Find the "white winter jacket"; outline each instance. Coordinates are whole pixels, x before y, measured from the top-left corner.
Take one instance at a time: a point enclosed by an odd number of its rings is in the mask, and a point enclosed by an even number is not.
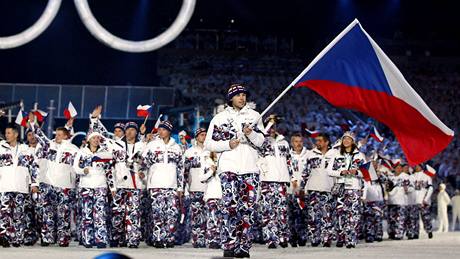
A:
[[[171,137],[166,145],[162,139],[157,139],[147,144],[147,146],[142,155],[143,162],[142,166],[144,171],[148,172],[147,175],[147,188],[171,188],[180,191],[184,191],[184,161],[181,147]]]
[[[304,146],[302,150],[299,155],[293,150],[291,148],[290,152],[291,156],[290,165],[292,171],[293,177],[292,175],[292,180],[296,180],[298,184],[296,189],[292,188],[292,186],[289,187],[288,192],[292,194],[299,192],[302,179],[302,173],[304,170],[306,166],[308,157],[307,158],[308,152],[308,151]]]
[[[328,174],[327,169],[333,158],[333,150],[329,150],[323,155],[320,150],[316,148],[308,152],[307,157],[307,165],[304,170],[302,176],[301,186],[301,190],[306,189],[307,191],[330,192],[332,188],[333,184],[333,178]]]
[[[200,181],[206,185],[205,187],[204,200],[207,201],[210,199],[221,199],[222,197],[222,190],[220,177],[218,172],[214,173],[212,169],[211,168],[212,165],[216,164],[208,157],[205,162],[206,164],[205,166],[205,170],[200,171]]]
[[[260,181],[265,182],[277,182],[290,183],[292,176],[292,170],[289,165],[290,159],[291,161],[289,145],[282,135],[277,135],[276,138],[267,137],[261,149],[261,156],[258,161],[258,166],[260,170]]]
[[[263,126],[261,121],[258,122],[256,127],[249,136],[245,136],[242,130],[244,125],[249,125],[255,122],[259,117],[259,113],[245,106],[239,112],[232,107],[228,107],[223,111],[217,114],[211,121],[207,134],[205,144],[205,149],[214,152],[220,153],[219,159],[217,163],[218,170],[222,172],[232,172],[237,174],[258,173],[259,170],[256,164],[258,159],[258,153],[256,149],[261,147],[264,143]],[[231,150],[229,143],[231,139],[239,139],[240,143],[235,149]]]
[[[105,148],[101,147],[94,153],[91,151],[89,147],[85,146],[80,149],[74,162],[74,168],[80,179],[78,188],[108,188],[112,191],[116,191],[113,176],[113,156],[112,151]],[[83,173],[85,168],[88,168],[89,172],[88,174]]]
[[[328,166],[327,170],[329,175],[335,178],[335,183],[344,184],[344,189],[358,190],[362,190],[362,174],[359,168],[364,163],[365,159],[364,155],[356,149],[350,154],[347,153],[341,154],[339,149],[333,149],[332,153],[332,159]],[[351,176],[352,175],[342,176],[340,173],[345,170],[351,170],[356,169],[358,174]]]
[[[14,147],[10,146],[6,141],[0,141],[0,193],[10,192],[29,193],[30,186],[38,186],[38,166],[35,160],[34,154],[31,151],[27,145],[17,143]]]
[[[112,147],[115,165],[114,164],[115,188],[134,189],[143,189],[143,181],[140,179],[139,174],[141,171],[141,166],[142,154],[146,146],[146,143],[141,141],[130,144],[124,141],[124,137],[111,145]]]
[[[415,172],[412,176],[414,180],[415,205],[416,204],[421,204],[425,203],[427,204],[431,204],[431,198],[433,193],[432,178],[426,174],[422,171],[418,172]]]
[[[184,173],[186,181],[188,185],[188,191],[193,192],[204,192],[206,188],[206,184],[200,181],[200,176],[206,168],[206,159],[208,159],[210,155],[210,152],[204,149],[197,145],[195,145],[185,151],[184,156]]]
[[[46,165],[46,169],[40,178],[42,182],[56,187],[65,188],[75,188],[76,174],[73,165],[79,149],[68,140],[63,140],[59,144],[53,140],[49,140],[39,127],[32,123],[31,127],[39,143],[42,147],[44,153],[44,157],[47,161]]]
[[[407,193],[412,192],[414,188],[411,184],[409,177],[409,175],[403,172],[398,176],[395,175],[389,176],[389,182],[390,180],[393,184],[393,188],[388,194],[388,204],[391,205],[395,205],[404,206],[408,205],[408,198]]]

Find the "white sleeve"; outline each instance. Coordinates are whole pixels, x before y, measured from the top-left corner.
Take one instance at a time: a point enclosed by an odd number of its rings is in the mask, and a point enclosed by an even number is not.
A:
[[[74,169],[76,174],[80,175],[84,175],[84,168],[80,168],[79,163],[80,163],[80,159],[82,155],[81,152],[78,152],[76,156],[74,161],[73,168]]]
[[[265,140],[265,137],[263,133],[264,127],[261,119],[260,118],[256,125],[257,129],[252,131],[247,137],[255,146],[260,147],[262,146]],[[258,114],[257,116],[259,116]]]
[[[216,126],[215,123],[215,118],[213,118],[210,123],[207,133],[204,145],[205,145],[205,149],[211,152],[218,152],[218,153],[231,150],[229,142],[231,141],[227,140],[219,140],[217,141],[213,139],[214,127]]]

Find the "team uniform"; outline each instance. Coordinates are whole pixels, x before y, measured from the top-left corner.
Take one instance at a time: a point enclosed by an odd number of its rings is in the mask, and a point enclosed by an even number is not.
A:
[[[402,173],[398,175],[393,175],[389,177],[390,184],[393,188],[388,192],[388,234],[391,239],[402,239],[406,230],[407,205],[408,203],[407,198],[408,200],[407,194],[413,190],[413,186],[411,186],[409,174]]]

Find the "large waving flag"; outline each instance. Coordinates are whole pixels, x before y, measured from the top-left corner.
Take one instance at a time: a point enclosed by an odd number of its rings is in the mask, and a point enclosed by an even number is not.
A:
[[[332,104],[339,107],[356,110],[376,119],[389,127],[395,134],[405,154],[409,164],[416,165],[430,159],[444,149],[453,139],[454,132],[441,122],[409,84],[398,69],[362,27],[358,20],[354,20],[351,24],[334,39],[290,85],[307,87],[315,91]]]

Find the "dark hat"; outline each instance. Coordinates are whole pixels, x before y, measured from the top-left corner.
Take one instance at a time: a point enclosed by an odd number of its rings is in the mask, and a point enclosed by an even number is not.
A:
[[[164,120],[166,121],[162,121],[159,125],[158,128],[163,128],[171,132],[173,128],[172,124],[168,120]]]
[[[137,132],[139,128],[137,124],[138,123],[132,122],[127,122],[124,126],[124,130],[126,131],[127,129],[132,128],[136,129]]]
[[[195,132],[195,138],[200,134],[207,131],[205,130],[207,129],[202,128],[198,128]]]
[[[246,93],[244,94],[249,95],[249,93],[245,87],[243,85],[239,84],[233,84],[229,87],[227,95],[227,100],[229,104],[230,104],[233,97],[241,93]]]
[[[125,130],[125,125],[123,123],[119,122],[114,125],[114,129],[119,128],[123,130]]]

